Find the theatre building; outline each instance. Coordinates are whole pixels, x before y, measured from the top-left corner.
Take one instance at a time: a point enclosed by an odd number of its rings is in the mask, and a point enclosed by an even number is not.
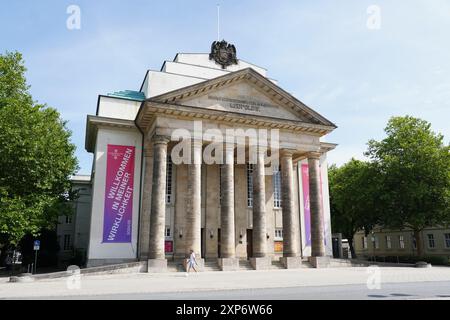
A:
[[[335,148],[335,144],[323,142],[323,137],[336,128],[334,124],[280,87],[275,80],[268,77],[266,69],[237,58],[235,46],[222,41],[212,43],[210,53],[178,53],[172,61],[165,61],[159,71],[148,70],[138,91],[127,90],[99,96],[96,114],[87,116],[86,150],[94,154],[92,174],[92,201],[87,261],[88,267],[135,261],[145,261],[149,272],[167,271],[167,262],[182,261],[193,249],[200,265],[212,260],[221,270],[238,270],[240,264],[248,263],[255,269],[268,269],[273,261],[279,261],[285,268],[298,268],[309,256],[313,265],[325,263],[332,254],[332,247],[327,169],[327,152]],[[230,140],[229,132],[236,135]]]

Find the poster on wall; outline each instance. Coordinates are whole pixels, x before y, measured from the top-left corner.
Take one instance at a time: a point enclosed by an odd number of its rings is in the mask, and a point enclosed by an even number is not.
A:
[[[304,217],[305,230],[306,246],[311,246],[311,218],[310,205],[309,182],[309,173],[308,164],[302,164],[301,167],[302,183],[303,195]],[[322,204],[322,208],[324,208],[323,202],[322,191],[322,178],[320,172],[320,197]],[[325,225],[324,227],[324,241],[326,246],[326,238]],[[322,221],[324,225],[325,224],[324,217],[323,217]],[[322,209],[322,216],[324,213]]]
[[[132,209],[134,181],[135,153],[135,146],[109,145],[108,143],[107,148],[106,181],[104,214],[103,235],[103,243],[131,243],[132,219]]]

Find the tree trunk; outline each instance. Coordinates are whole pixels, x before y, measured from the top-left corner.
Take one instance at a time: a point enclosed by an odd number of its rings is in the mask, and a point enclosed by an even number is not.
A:
[[[356,255],[353,243],[353,237],[349,238],[348,237],[349,249],[350,247],[351,258],[354,259],[356,258]]]
[[[424,255],[423,241],[422,240],[421,230],[414,230],[414,236],[416,243],[418,257],[423,257]]]

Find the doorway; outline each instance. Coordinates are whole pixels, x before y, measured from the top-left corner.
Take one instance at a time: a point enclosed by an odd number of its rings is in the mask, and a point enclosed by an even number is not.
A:
[[[246,233],[247,241],[247,259],[253,257],[253,244],[252,229],[247,229],[247,235]]]
[[[203,228],[201,228],[201,257],[204,258],[205,256],[205,229]]]
[[[218,257],[221,258],[221,230],[219,227],[217,235],[217,249]]]

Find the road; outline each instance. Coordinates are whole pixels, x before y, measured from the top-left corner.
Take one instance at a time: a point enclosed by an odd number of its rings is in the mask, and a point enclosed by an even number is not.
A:
[[[188,292],[156,293],[136,293],[114,294],[84,295],[53,297],[35,297],[32,299],[58,299],[77,300],[81,299],[96,300],[100,299],[113,300],[302,300],[317,299],[326,300],[330,299],[349,300],[372,300],[435,299],[441,299],[450,300],[450,281],[445,281],[441,282],[385,283],[378,289],[369,290],[366,285],[357,284],[324,286],[306,286],[283,288],[238,289],[236,290],[215,290]]]

